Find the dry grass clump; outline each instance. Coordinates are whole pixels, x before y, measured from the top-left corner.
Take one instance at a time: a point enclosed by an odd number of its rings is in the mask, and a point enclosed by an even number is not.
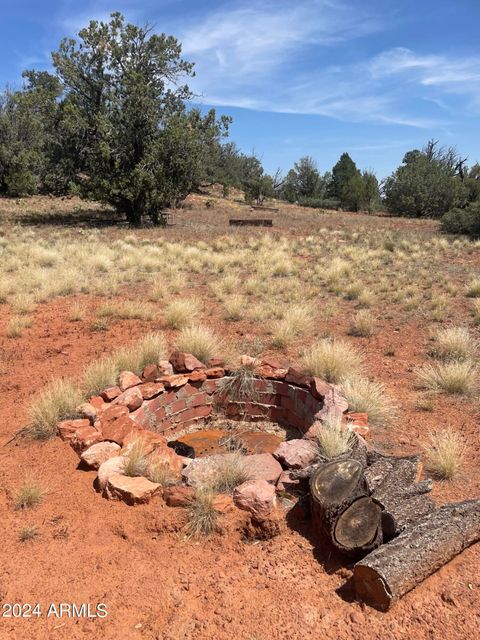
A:
[[[32,439],[41,440],[46,440],[56,435],[57,423],[62,420],[75,416],[75,409],[82,400],[82,392],[78,384],[70,380],[64,379],[54,379],[36,396],[29,408],[29,417],[30,421],[28,426],[25,430],[25,434]]]
[[[148,461],[146,456],[144,444],[140,438],[131,443],[125,456],[124,475],[132,477],[141,476],[146,476],[148,471]]]
[[[12,298],[11,302],[12,308],[16,313],[21,314],[25,314],[30,313],[36,308],[36,304],[32,296],[24,293],[20,293]]]
[[[194,299],[182,298],[169,303],[164,312],[164,322],[166,327],[172,329],[182,329],[191,325],[198,313],[198,304]]]
[[[473,300],[472,309],[471,313],[472,313],[474,325],[479,325],[480,323],[480,298],[478,298]]]
[[[136,353],[137,365],[137,372],[140,372],[147,364],[157,364],[159,360],[164,359],[166,351],[166,345],[164,336],[159,332],[149,332],[138,341],[132,348]]]
[[[476,298],[480,298],[480,278],[477,277],[472,280],[471,281],[467,286],[466,291],[466,296],[469,297]]]
[[[473,393],[477,386],[477,380],[478,370],[475,364],[467,359],[463,361],[450,361],[424,365],[417,370],[417,376],[419,385],[423,388],[438,392],[469,395]]]
[[[317,439],[322,455],[328,459],[332,459],[347,452],[352,448],[355,441],[355,434],[348,428],[344,428],[341,423],[341,419],[333,416],[329,416],[322,422],[322,426],[317,429]]]
[[[15,505],[17,509],[22,509],[31,508],[39,504],[43,499],[46,493],[44,489],[36,483],[36,481],[30,478],[24,481],[17,491],[15,499]]]
[[[10,338],[16,338],[22,336],[24,328],[29,328],[32,324],[32,320],[21,316],[13,316],[8,322],[6,328],[6,336]]]
[[[337,383],[343,378],[358,373],[362,365],[362,359],[358,352],[355,350],[346,342],[339,340],[322,339],[307,350],[304,354],[304,362],[306,370],[309,374],[323,379],[328,382]]]
[[[199,325],[188,327],[183,328],[175,342],[175,347],[180,351],[191,353],[202,362],[207,363],[209,359],[218,354],[221,347],[221,341],[209,328]]]
[[[70,321],[74,322],[78,322],[84,319],[86,313],[86,309],[85,304],[78,302],[74,302],[71,307],[69,317]]]
[[[85,392],[85,395],[95,395],[104,389],[115,384],[118,373],[117,367],[112,357],[105,357],[91,363],[84,371],[82,379],[82,386]]]
[[[96,313],[101,317],[116,317],[122,319],[152,320],[155,316],[155,309],[151,306],[142,301],[126,300],[119,304],[107,304],[102,306]]]
[[[453,360],[464,360],[472,358],[476,355],[477,347],[467,328],[461,327],[449,327],[437,332],[434,338],[436,343],[429,353],[434,357],[444,361]]]
[[[347,398],[350,411],[357,412],[367,412],[370,423],[375,426],[386,426],[392,423],[396,416],[397,407],[385,391],[385,387],[380,383],[358,375],[352,375],[342,379],[340,383],[343,390]]]
[[[178,478],[166,463],[155,462],[153,463],[149,463],[146,473],[146,477],[152,482],[159,484],[163,487],[173,486],[173,485],[177,484]]]
[[[282,318],[276,321],[272,325],[272,345],[281,349],[285,348],[298,336],[304,333],[312,323],[313,313],[313,307],[309,304],[304,303],[291,307],[285,312]]]
[[[234,452],[229,454],[224,455],[220,458],[206,484],[205,488],[214,493],[232,493],[235,488],[250,479],[250,475],[247,468],[245,458],[240,452]]]
[[[224,316],[226,320],[231,321],[238,321],[242,319],[243,313],[245,306],[243,295],[235,294],[227,297],[224,301],[225,312]]]
[[[218,523],[220,515],[215,506],[215,494],[208,489],[197,490],[194,498],[187,509],[187,517],[188,519],[186,527],[187,536],[191,537],[208,536],[215,532],[218,528]]]
[[[368,310],[364,309],[357,312],[355,316],[349,329],[349,335],[360,337],[371,337],[374,333],[375,327],[375,323],[374,319],[371,314]]]
[[[236,369],[227,377],[220,381],[217,392],[221,397],[225,397],[233,401],[240,401],[248,399],[253,402],[257,394],[256,394],[254,382],[255,380],[253,366],[244,366],[242,365]]]
[[[28,526],[21,529],[18,535],[19,541],[23,543],[36,538],[39,537],[40,534],[37,527],[34,525]]]
[[[430,434],[428,443],[425,448],[425,453],[427,464],[427,469],[438,477],[444,479],[451,479],[457,474],[463,462],[466,449],[466,445],[459,434],[450,429],[444,429],[439,432]]]

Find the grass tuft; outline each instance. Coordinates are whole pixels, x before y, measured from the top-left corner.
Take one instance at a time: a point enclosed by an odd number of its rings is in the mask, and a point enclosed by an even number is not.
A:
[[[209,359],[218,354],[221,347],[221,341],[209,328],[198,325],[185,328],[180,333],[175,342],[175,347],[180,351],[192,354],[203,363],[207,363]]]
[[[465,443],[459,434],[450,429],[445,429],[439,432],[430,434],[428,443],[425,448],[425,453],[428,470],[441,479],[451,479],[458,473],[463,461],[466,449]]]
[[[25,431],[26,435],[31,438],[37,440],[48,440],[56,435],[57,427],[57,423],[62,420],[75,417],[75,409],[81,401],[83,397],[82,392],[77,383],[67,379],[54,379],[36,396],[29,408],[29,424]]]
[[[341,380],[341,386],[347,398],[350,411],[357,412],[367,412],[369,421],[373,426],[385,426],[390,425],[396,416],[397,407],[385,391],[385,387],[380,383],[358,375],[352,375]]]
[[[40,533],[37,527],[35,525],[31,526],[25,527],[19,531],[18,537],[19,541],[23,543],[34,539],[40,536]]]
[[[17,509],[22,509],[31,508],[38,505],[43,499],[46,493],[44,489],[40,486],[32,479],[26,479],[16,492],[15,505]]]
[[[478,372],[476,365],[472,362],[468,360],[462,361],[453,361],[441,362],[434,364],[425,364],[417,370],[417,376],[420,387],[433,391],[451,394],[457,394],[470,395],[475,391],[477,384],[476,380]]]
[[[346,342],[339,340],[322,339],[307,350],[304,354],[304,361],[306,369],[309,374],[323,379],[331,383],[337,383],[343,378],[358,373],[361,368],[362,362],[361,356]]]
[[[449,327],[437,332],[435,336],[435,344],[429,354],[434,357],[444,361],[455,360],[465,360],[475,357],[477,349],[476,345],[467,329],[463,327]]]
[[[183,329],[191,325],[198,314],[198,304],[194,299],[182,298],[171,302],[165,309],[164,322],[166,327],[172,329]]]
[[[188,537],[197,537],[210,535],[218,529],[219,513],[215,508],[215,494],[209,490],[198,490],[193,500],[187,509],[188,519],[186,529]]]
[[[370,337],[374,334],[375,324],[374,319],[371,314],[368,310],[364,309],[357,312],[350,327],[349,331],[349,335],[360,337]]]
[[[317,429],[317,439],[321,452],[325,458],[332,459],[337,457],[348,451],[352,448],[355,441],[355,434],[348,428],[344,428],[341,423],[341,419],[337,417],[329,416],[322,422],[322,426]]]

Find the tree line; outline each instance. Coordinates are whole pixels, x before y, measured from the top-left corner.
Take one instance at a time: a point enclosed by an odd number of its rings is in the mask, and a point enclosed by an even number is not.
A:
[[[178,204],[190,193],[206,183],[221,183],[226,196],[231,186],[243,190],[247,199],[262,202],[265,198],[274,197],[306,206],[374,211],[385,208],[394,215],[441,218],[447,231],[480,235],[480,164],[469,168],[454,148],[443,148],[431,140],[423,149],[408,152],[397,170],[380,184],[372,171],[360,171],[348,153],[343,153],[331,171],[321,174],[313,158],[304,156],[283,177],[279,170],[273,175],[266,174],[259,157],[241,152],[233,142],[227,140],[230,118],[217,115],[213,108],[205,114],[188,105],[194,96],[185,80],[195,75],[193,64],[181,58],[181,45],[173,36],[153,33],[151,27],[128,24],[120,13],[112,13],[109,23],[93,21],[74,38],[65,38],[52,56],[54,73],[43,71],[24,71],[22,89],[4,91],[0,96],[0,195],[22,196],[40,193],[59,195],[71,194],[110,204],[133,225],[139,225],[147,217],[157,224],[164,209]]]

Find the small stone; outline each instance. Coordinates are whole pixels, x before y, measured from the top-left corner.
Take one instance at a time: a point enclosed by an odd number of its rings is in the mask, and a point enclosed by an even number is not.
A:
[[[133,443],[141,442],[142,448],[145,455],[149,455],[158,448],[163,448],[167,447],[167,441],[164,436],[147,430],[143,430],[135,429],[126,435],[123,440],[123,445],[122,454],[127,454]]]
[[[320,455],[320,451],[317,445],[314,441],[305,439],[294,439],[282,442],[273,454],[276,459],[287,469],[302,469],[316,462]]]
[[[205,365],[194,356],[192,354],[178,351],[176,351],[171,354],[169,361],[173,367],[175,371],[180,373],[189,372],[200,369],[206,369]]]
[[[137,375],[132,372],[128,371],[124,371],[120,373],[118,380],[120,380],[118,385],[121,391],[125,391],[128,389],[141,383],[142,381]]]
[[[225,513],[233,508],[233,499],[231,495],[223,494],[218,494],[214,497],[212,505],[214,509],[220,513]]]
[[[288,370],[280,368],[281,369],[273,368],[266,364],[261,364],[254,369],[254,374],[259,377],[267,379],[280,380],[285,380]]]
[[[224,377],[225,373],[225,370],[221,367],[215,367],[213,368],[205,369],[205,373],[208,379],[209,378],[220,378]]]
[[[276,506],[276,496],[274,486],[263,479],[248,481],[236,487],[233,494],[233,501],[236,507],[249,512],[254,516],[260,518],[267,517]]]
[[[120,450],[120,446],[113,442],[98,442],[82,452],[81,459],[85,464],[92,468],[97,469],[107,460],[117,455]]]
[[[97,410],[94,406],[89,403],[82,403],[76,407],[75,411],[81,418],[90,420],[89,421],[91,425],[95,422],[97,415]]]
[[[160,360],[158,366],[159,373],[159,377],[162,376],[167,375],[171,375],[174,373],[173,368],[169,361],[167,360]]]
[[[148,400],[153,398],[160,394],[165,390],[165,386],[161,383],[153,382],[146,382],[136,387],[140,392],[144,400]]]
[[[207,376],[204,370],[196,370],[186,374],[188,378],[189,382],[202,382],[206,380]]]
[[[89,424],[76,430],[70,441],[72,447],[79,455],[86,449],[96,443],[104,440],[103,435],[94,427]]]
[[[150,500],[161,488],[159,484],[151,482],[146,478],[140,476],[136,477],[131,477],[116,473],[110,476],[105,487],[104,494],[108,499],[121,500],[127,504],[131,505],[149,502]]]
[[[127,407],[123,405],[115,404],[109,404],[107,408],[102,411],[98,412],[98,417],[103,425],[107,423],[115,420],[123,416],[128,416],[129,411]]]
[[[163,489],[163,497],[167,505],[171,507],[184,507],[189,506],[193,499],[195,492],[193,488],[188,486],[171,486]]]
[[[102,424],[103,439],[115,442],[122,446],[126,437],[133,431],[138,431],[138,426],[132,419],[127,416],[122,416],[114,420],[110,421],[106,424]]]
[[[73,420],[67,420],[59,422],[57,426],[58,433],[63,441],[70,441],[74,435],[77,430],[83,427],[89,427],[91,422],[87,419],[75,419]]]
[[[88,401],[88,403],[92,405],[97,411],[98,412],[103,410],[108,406],[105,402],[103,398],[100,396],[92,396]]]
[[[113,402],[114,405],[126,406],[129,411],[134,411],[140,407],[143,401],[143,397],[139,387],[135,386],[128,389],[119,395]]]
[[[113,386],[105,389],[100,393],[100,396],[107,402],[111,402],[122,393],[118,386]]]
[[[313,378],[307,374],[301,369],[297,367],[289,367],[285,380],[287,382],[300,386],[309,387]]]
[[[188,383],[189,380],[187,375],[181,374],[175,374],[171,375],[165,375],[160,377],[157,381],[163,384],[167,388],[176,388],[181,387]]]
[[[125,456],[116,456],[108,459],[100,465],[98,470],[97,477],[97,484],[100,491],[103,491],[107,484],[108,480],[112,475],[116,474],[123,473],[125,467],[126,461]]]
[[[207,364],[207,368],[212,368],[221,367],[225,364],[225,359],[220,357],[213,357],[208,360]]]
[[[242,367],[255,367],[258,363],[258,359],[255,358],[248,355],[241,355],[239,360]]]
[[[142,378],[144,382],[153,382],[159,377],[160,373],[158,365],[154,364],[148,364],[143,370],[142,374]]]
[[[325,396],[329,393],[332,387],[329,383],[317,377],[313,377],[310,387],[312,394],[316,399],[323,400]]]
[[[269,453],[264,453],[260,454],[257,454],[245,456],[243,459],[248,473],[251,480],[263,479],[270,483],[275,484],[283,471],[279,462]]]

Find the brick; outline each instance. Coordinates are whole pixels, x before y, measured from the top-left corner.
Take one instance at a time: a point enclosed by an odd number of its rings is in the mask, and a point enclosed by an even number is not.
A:
[[[272,406],[269,411],[269,415],[271,420],[276,421],[284,421],[286,417],[286,409],[280,406]]]
[[[287,397],[289,397],[291,388],[288,384],[284,382],[274,381],[272,384],[274,391],[278,394]]]
[[[293,412],[295,409],[295,403],[294,399],[289,397],[281,396],[280,406],[288,410]]]
[[[271,381],[269,381],[262,379],[255,379],[253,383],[253,387],[256,392],[259,393],[273,393],[273,385]]]
[[[157,432],[162,433],[163,433],[171,428],[173,424],[172,420],[169,418],[165,418],[157,425],[156,430]]]
[[[205,393],[197,393],[192,396],[187,400],[187,404],[189,408],[194,407],[205,405],[211,403],[211,398]]]
[[[208,380],[203,383],[201,387],[202,391],[204,391],[209,394],[211,394],[215,393],[220,382],[220,380],[219,380],[211,379],[213,380]]]
[[[193,420],[201,418],[206,417],[211,413],[213,407],[205,405],[187,409],[183,411],[179,414],[180,421],[183,422],[190,420]]]
[[[176,396],[178,399],[182,398],[186,398],[194,395],[198,393],[198,388],[189,383],[177,391]]]
[[[307,429],[307,425],[304,418],[299,416],[291,411],[287,410],[286,415],[286,420],[288,424],[295,427],[299,429],[303,432]]]
[[[169,405],[166,406],[166,411],[168,415],[172,415],[182,411],[187,407],[186,401],[182,399],[173,402]]]
[[[282,397],[278,395],[273,393],[259,393],[256,397],[259,403],[264,404],[272,405],[276,405],[280,403]]]

